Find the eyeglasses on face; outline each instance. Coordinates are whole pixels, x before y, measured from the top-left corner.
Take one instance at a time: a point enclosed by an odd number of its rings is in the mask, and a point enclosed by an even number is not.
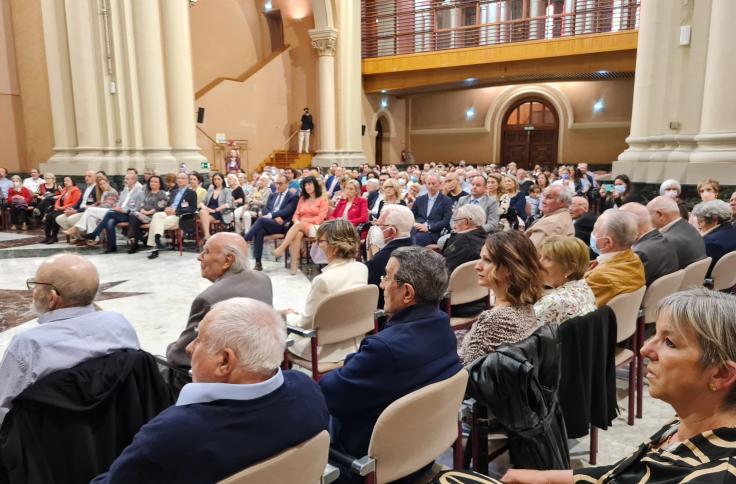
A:
[[[26,280],[27,289],[32,291],[35,287],[40,285],[49,286],[56,291],[57,294],[61,295],[59,290],[52,284],[51,283],[47,283],[39,282],[32,278],[30,278]]]
[[[380,282],[383,283],[387,284],[392,281],[396,282],[397,285],[401,285],[406,283],[405,282],[395,278],[391,279],[386,275],[384,275],[380,277]]]

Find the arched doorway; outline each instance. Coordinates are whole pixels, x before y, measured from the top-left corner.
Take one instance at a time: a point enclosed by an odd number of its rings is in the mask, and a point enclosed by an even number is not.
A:
[[[385,129],[383,117],[379,117],[376,121],[375,130],[375,161],[376,165],[381,166],[383,163],[383,155],[384,141],[386,140],[385,133],[387,130]]]
[[[501,161],[505,164],[511,162],[517,163],[517,167],[528,169],[537,164],[550,166],[557,164],[557,148],[559,128],[559,117],[553,106],[546,100],[536,97],[522,99],[512,105],[505,114],[502,124],[501,145]]]

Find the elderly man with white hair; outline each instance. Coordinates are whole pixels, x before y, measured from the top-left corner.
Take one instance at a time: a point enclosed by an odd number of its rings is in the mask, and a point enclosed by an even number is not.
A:
[[[414,217],[410,209],[402,205],[394,204],[385,206],[373,226],[381,230],[384,246],[377,251],[375,247],[369,249],[369,254],[373,256],[365,263],[368,268],[368,284],[373,284],[380,288],[381,280],[386,274],[386,267],[393,251],[401,247],[407,247],[412,245],[411,232],[414,222]],[[383,292],[379,290],[378,308],[383,308],[384,301]]]
[[[614,297],[620,294],[636,291],[645,284],[645,271],[641,260],[631,249],[637,238],[637,225],[636,220],[632,214],[626,211],[614,209],[609,209],[600,216],[596,222],[591,237],[591,248],[599,255],[596,260],[591,263],[591,268],[584,277],[596,297],[596,305],[600,307],[604,306]]]
[[[442,248],[442,255],[445,257],[449,273],[463,263],[479,259],[482,246],[485,242],[487,234],[484,228],[486,213],[480,205],[463,205],[456,210],[453,219],[454,228],[453,232],[445,242]]]
[[[499,217],[499,205],[497,199],[488,196],[486,188],[486,181],[484,177],[479,175],[474,175],[470,180],[471,183],[470,194],[464,197],[460,198],[455,209],[456,213],[454,218],[457,218],[457,212],[462,206],[469,205],[479,206],[484,212],[484,219],[483,228],[487,234],[498,229]]]
[[[316,383],[301,372],[280,370],[286,339],[286,328],[279,314],[266,303],[246,298],[234,298],[217,303],[200,324],[198,335],[186,348],[192,359],[193,382],[183,388],[175,405],[165,410],[141,429],[132,442],[113,463],[108,472],[93,479],[94,483],[165,482],[209,483],[218,481],[308,440],[327,428],[329,418],[325,400]]]
[[[92,304],[99,288],[99,277],[95,266],[81,256],[70,254],[63,254],[44,259],[33,278],[27,280],[28,289],[32,291],[32,310],[39,315],[38,326],[19,333],[14,336],[6,350],[0,366],[0,425],[11,407],[13,399],[38,380],[56,371],[71,368],[89,359],[107,355],[120,350],[141,348],[136,333],[126,318],[116,312],[96,311]]]
[[[200,263],[201,276],[214,283],[195,298],[191,306],[189,317],[185,328],[177,340],[169,345],[166,352],[167,360],[173,365],[185,371],[189,369],[191,364],[190,356],[186,353],[186,347],[195,339],[197,327],[213,305],[220,301],[235,297],[248,297],[271,305],[273,297],[271,279],[260,272],[250,270],[248,266],[247,244],[239,234],[228,232],[220,232],[212,236],[205,244],[197,259]],[[179,388],[184,381],[169,374],[169,382]]]
[[[572,199],[570,192],[563,185],[555,185],[547,187],[543,192],[540,204],[540,212],[544,215],[525,231],[525,233],[536,247],[539,247],[542,241],[549,236],[553,235],[574,236],[575,232],[572,218],[569,211]]]
[[[647,206],[653,224],[671,244],[677,254],[679,263],[679,269],[683,269],[690,264],[706,257],[705,246],[702,236],[698,232],[696,228],[689,224],[687,220],[682,218],[676,201],[668,196],[659,196],[650,201]]]
[[[646,207],[639,203],[631,202],[623,205],[619,209],[629,212],[636,218],[637,226],[637,239],[632,248],[639,257],[644,265],[645,271],[646,284],[649,285],[660,277],[676,272],[679,268],[679,262],[675,250],[671,247],[670,243],[652,224],[651,218]]]

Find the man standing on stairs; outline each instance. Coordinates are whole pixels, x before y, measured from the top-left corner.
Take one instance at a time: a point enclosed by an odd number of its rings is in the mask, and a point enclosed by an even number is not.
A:
[[[301,153],[303,152],[308,153],[309,151],[309,147],[310,137],[311,133],[314,128],[312,117],[310,111],[309,113],[309,108],[305,107],[304,109],[304,113],[301,118],[299,137],[299,145],[298,152]]]

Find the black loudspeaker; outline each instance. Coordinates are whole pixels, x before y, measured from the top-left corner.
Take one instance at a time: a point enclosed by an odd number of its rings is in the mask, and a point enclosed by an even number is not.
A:
[[[362,125],[361,130],[361,136],[364,136],[365,134],[366,129],[366,125]]]
[[[202,124],[204,121],[205,112],[205,108],[201,107],[200,106],[197,110],[197,123]]]

